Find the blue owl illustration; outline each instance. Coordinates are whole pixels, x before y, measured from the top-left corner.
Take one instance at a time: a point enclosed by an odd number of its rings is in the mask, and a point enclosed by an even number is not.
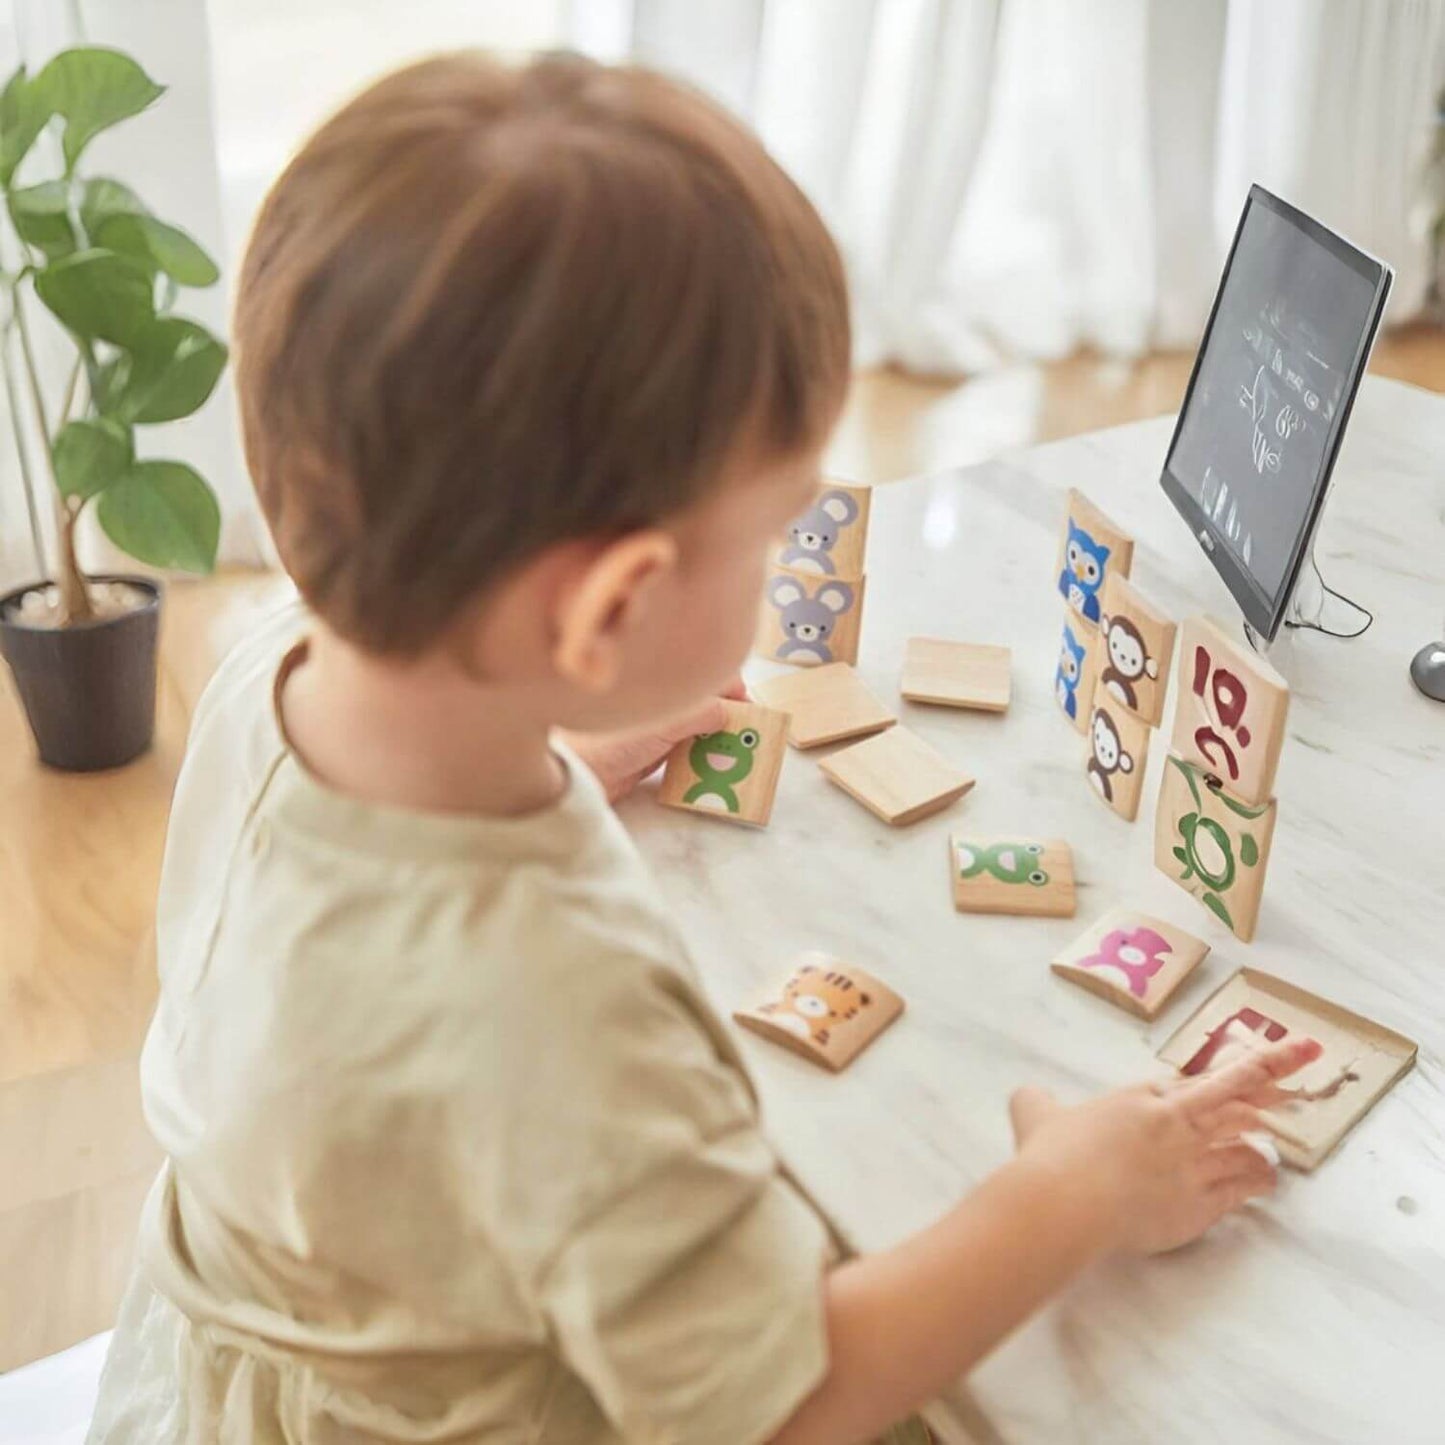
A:
[[[1056,696],[1061,707],[1070,719],[1078,719],[1078,700],[1077,691],[1088,647],[1078,641],[1071,624],[1065,623],[1059,661],[1055,681]]]
[[[1064,568],[1059,577],[1059,590],[1073,608],[1090,621],[1098,621],[1100,616],[1099,592],[1104,579],[1106,564],[1112,548],[1097,544],[1089,533],[1069,519]]]

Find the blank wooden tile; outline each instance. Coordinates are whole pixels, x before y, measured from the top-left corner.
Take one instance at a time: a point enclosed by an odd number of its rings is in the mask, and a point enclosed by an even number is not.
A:
[[[877,732],[895,723],[895,715],[875,697],[852,667],[840,662],[786,674],[757,684],[752,690],[756,700],[789,714],[788,740],[796,747],[804,749]]]
[[[1060,708],[1078,731],[1084,733],[1087,729],[1098,676],[1098,628],[1067,607],[1064,611],[1063,629],[1055,676],[1055,695]]]
[[[853,486],[830,480],[824,483],[813,503],[789,525],[777,559],[782,565],[824,576],[850,579],[864,576],[866,543],[871,506],[871,487]]]
[[[816,666],[838,661],[854,664],[857,660],[866,579],[836,579],[775,564],[767,579],[755,647],[758,654],[798,666]]]
[[[1263,1114],[1284,1162],[1306,1171],[1314,1169],[1416,1061],[1417,1045],[1402,1035],[1272,975],[1245,967],[1224,983],[1166,1043],[1157,1057],[1191,1078],[1206,1075],[1271,1043],[1302,1036],[1316,1039],[1324,1049],[1320,1057],[1283,1083],[1291,1098]]]
[[[1068,843],[1057,839],[1037,839],[1009,835],[990,837],[955,835],[949,841],[950,872],[956,909],[967,912],[1070,917],[1077,910],[1072,853]]]
[[[1156,812],[1155,865],[1213,912],[1241,941],[1250,941],[1254,935],[1266,877],[1277,810],[1273,799],[1263,804],[1246,804],[1211,782],[1203,770],[1172,753],[1167,757]]]
[[[1286,734],[1289,687],[1269,663],[1233,640],[1216,624],[1203,617],[1190,617],[1181,626],[1179,656],[1179,679],[1171,747],[1175,753],[1216,776],[1241,801],[1260,805],[1272,796],[1279,757]]]
[[[769,821],[786,747],[787,715],[752,702],[726,701],[726,726],[717,732],[679,743],[668,758],[657,798],[664,805],[761,827]]]
[[[834,1072],[841,1070],[903,1013],[904,1000],[873,975],[821,952],[810,952],[800,957],[782,983],[754,1006],[736,1011],[733,1016],[740,1025]]]
[[[1125,576],[1111,570],[1103,586],[1099,657],[1101,668],[1098,686],[1153,727],[1161,721],[1176,633],[1175,623],[1155,608]]]
[[[1134,540],[1076,488],[1068,493],[1068,513],[1062,535],[1056,571],[1058,590],[1070,606],[1087,620],[1097,624],[1101,614],[1100,594],[1108,575],[1115,573],[1127,577],[1131,569]]]
[[[1085,753],[1086,776],[1096,795],[1125,820],[1132,821],[1136,818],[1142,791],[1151,733],[1148,724],[1130,712],[1115,699],[1098,688],[1091,714]]]
[[[938,811],[962,796],[974,785],[974,779],[960,770],[914,733],[899,725],[853,745],[819,761],[821,770],[833,782],[883,820],[895,826],[906,825]]]
[[[1095,922],[1052,961],[1052,971],[1140,1018],[1153,1019],[1210,951],[1208,944],[1165,920],[1127,908],[1117,908]]]
[[[1011,690],[1011,652],[1005,647],[917,637],[907,641],[901,684],[901,695],[910,701],[1002,713],[1008,709]]]

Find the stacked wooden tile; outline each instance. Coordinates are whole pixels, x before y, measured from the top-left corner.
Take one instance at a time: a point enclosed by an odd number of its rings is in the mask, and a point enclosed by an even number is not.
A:
[[[1231,640],[1220,627],[1203,617],[1187,619],[1181,626],[1177,698],[1170,746],[1156,812],[1155,865],[1212,911],[1243,942],[1254,936],[1277,814],[1274,783],[1286,730],[1289,687],[1268,663]]]
[[[755,650],[763,656],[798,666],[818,666],[838,662],[855,664],[858,653],[866,579],[864,561],[872,489],[829,482],[823,486],[813,504],[792,522],[767,578]]]

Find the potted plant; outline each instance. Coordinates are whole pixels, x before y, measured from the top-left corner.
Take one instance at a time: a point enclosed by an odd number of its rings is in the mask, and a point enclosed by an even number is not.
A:
[[[160,587],[141,576],[85,576],[77,559],[76,528],[88,512],[122,552],[151,567],[205,573],[214,567],[221,518],[214,492],[196,470],[179,461],[138,456],[137,431],[194,413],[209,398],[227,361],[227,348],[204,327],[174,310],[181,288],[211,286],[220,274],[212,260],[188,233],[155,217],[134,192],[116,178],[80,175],[79,164],[93,137],[150,107],[164,92],[134,60],[114,50],[85,47],[61,52],[33,77],[21,66],[0,91],[0,180],[5,216],[0,222],[0,348],[40,579],[0,597],[0,649],[8,661],[43,761],[59,768],[85,771],[124,764],[147,748],[153,735]],[[37,363],[31,312],[39,304],[60,323],[72,354],[65,383],[48,399]],[[31,466],[19,420],[24,406],[44,459],[42,469]],[[46,178],[19,177],[28,156],[33,170],[48,149],[59,158]],[[45,505],[55,514],[48,566],[40,518]]]

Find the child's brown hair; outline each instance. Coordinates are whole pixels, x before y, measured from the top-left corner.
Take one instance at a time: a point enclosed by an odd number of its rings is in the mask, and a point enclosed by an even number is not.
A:
[[[548,56],[518,68],[478,54],[456,54],[410,66],[369,88],[320,129],[286,168],[260,212],[244,264],[236,306],[237,372],[247,457],[282,560],[313,609],[341,635],[375,653],[408,653],[428,643],[486,586],[549,543],[654,524],[704,494],[745,440],[766,458],[820,442],[847,388],[849,326],[843,265],[815,209],[743,126],[701,95],[646,70],[609,68],[574,56]]]

